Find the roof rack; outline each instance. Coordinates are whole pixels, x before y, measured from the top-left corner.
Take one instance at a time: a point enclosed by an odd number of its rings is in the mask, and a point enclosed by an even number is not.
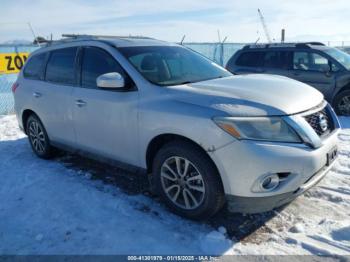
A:
[[[326,45],[320,42],[297,42],[295,43],[281,43],[257,44],[259,43],[253,44],[248,44],[243,47],[243,49],[256,48],[271,48],[286,47],[305,48],[311,48],[312,45],[323,46],[325,46]]]
[[[79,34],[62,34],[62,39],[56,40],[48,40],[44,42],[47,45],[61,44],[62,43],[77,41],[86,40],[109,39],[122,39],[128,41],[128,39],[153,39],[153,38],[142,36],[121,36],[103,35],[99,35]]]
[[[63,37],[67,39],[71,38],[72,39],[84,39],[88,38],[89,39],[106,38],[118,38],[123,39],[127,38],[132,39],[154,39],[149,37],[143,36],[131,36],[133,35],[126,36],[122,36],[104,35],[98,35],[80,34],[62,34],[62,38]]]

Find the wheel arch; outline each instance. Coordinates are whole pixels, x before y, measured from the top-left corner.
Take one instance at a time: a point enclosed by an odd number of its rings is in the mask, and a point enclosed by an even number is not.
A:
[[[41,121],[40,117],[32,110],[30,109],[26,109],[22,112],[22,116],[21,119],[24,133],[27,134],[26,125],[27,122],[29,117],[32,115],[34,115],[39,118],[40,122]]]
[[[332,99],[332,105],[333,105],[335,98],[341,93],[347,90],[350,90],[350,79],[346,82],[347,83],[338,88],[336,92],[333,94]]]
[[[152,172],[152,170],[153,160],[158,151],[166,144],[173,141],[177,140],[181,141],[186,142],[192,145],[203,152],[210,160],[218,171],[218,169],[215,163],[208,153],[201,145],[194,141],[193,140],[181,135],[169,133],[164,133],[166,134],[162,134],[158,135],[152,139],[149,143],[147,147],[146,154],[146,160],[147,172]]]

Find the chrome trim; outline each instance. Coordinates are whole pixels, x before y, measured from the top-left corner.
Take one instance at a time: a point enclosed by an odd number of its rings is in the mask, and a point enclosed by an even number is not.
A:
[[[283,118],[296,132],[301,138],[304,143],[314,148],[318,148],[322,146],[322,142],[320,138],[315,131],[302,115],[293,115],[291,116],[283,117]]]
[[[327,109],[329,112],[331,116],[333,123],[335,131],[336,129],[340,129],[341,127],[341,125],[337,116],[335,112],[331,106],[331,105],[327,103]]]
[[[330,105],[325,101],[322,104],[308,111],[299,114],[283,117],[283,118],[299,135],[304,142],[306,144],[314,148],[319,148],[324,144],[328,137],[337,132],[338,129],[341,128],[339,121],[334,111]],[[310,115],[324,109],[328,110],[331,117],[334,128],[326,137],[321,138],[307,121],[304,117]]]

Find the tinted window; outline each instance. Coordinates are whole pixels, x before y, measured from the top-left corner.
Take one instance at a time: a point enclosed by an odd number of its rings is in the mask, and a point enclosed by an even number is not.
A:
[[[117,72],[121,74],[126,80],[128,79],[124,71],[119,64],[111,55],[99,48],[90,47],[84,49],[82,64],[82,86],[89,88],[97,88],[96,79],[101,75],[106,73]]]
[[[38,80],[42,78],[43,71],[45,59],[46,57],[46,53],[42,53],[34,56],[30,58],[25,67],[23,73],[25,78],[28,78]]]
[[[262,58],[264,54],[264,52],[243,52],[238,58],[236,62],[236,65],[240,66],[253,67],[258,67],[262,66]]]
[[[284,69],[288,69],[289,62],[287,61],[290,61],[289,56],[289,52],[283,51],[267,51],[264,56],[263,61],[264,59],[264,67],[271,68]]]
[[[77,48],[73,48],[68,48],[52,51],[47,65],[46,72],[46,80],[52,82],[66,84],[76,84],[75,69],[75,61]]]
[[[312,71],[318,71],[323,72],[328,70],[331,64],[328,60],[328,59],[320,55],[320,54],[308,52],[294,52],[293,63],[293,68],[297,70]]]

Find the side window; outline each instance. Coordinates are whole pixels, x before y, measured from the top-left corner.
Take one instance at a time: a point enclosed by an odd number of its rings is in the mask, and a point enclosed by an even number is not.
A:
[[[82,70],[81,74],[82,86],[86,88],[97,88],[96,79],[101,75],[106,73],[117,72],[119,73],[127,80],[126,74],[117,61],[109,54],[105,51],[99,48],[92,47],[84,48],[82,63]]]
[[[291,52],[283,51],[267,51],[265,54],[263,59],[264,67],[270,68],[283,69],[287,69],[289,68],[289,64],[290,58],[289,60],[290,55],[288,54]]]
[[[299,70],[310,71],[315,71],[324,72],[328,70],[331,63],[328,59],[317,53],[307,52],[294,52],[293,61],[293,69]],[[335,69],[334,67],[331,68]]]
[[[41,53],[43,54],[34,55],[34,56],[30,58],[25,67],[23,73],[24,77],[27,78],[31,79],[38,80],[42,79],[45,60],[46,58],[46,53]]]
[[[236,62],[236,65],[240,66],[251,67],[258,67],[262,66],[262,58],[264,54],[264,52],[260,52],[256,51],[257,52],[245,52],[241,54],[238,58]]]
[[[309,57],[307,52],[294,52],[293,61],[293,69],[302,70],[308,70],[309,68]]]
[[[45,76],[46,81],[57,83],[73,85],[76,84],[75,67],[75,61],[77,49],[76,47],[72,48],[66,48],[52,51],[47,65],[46,72],[46,78]]]

